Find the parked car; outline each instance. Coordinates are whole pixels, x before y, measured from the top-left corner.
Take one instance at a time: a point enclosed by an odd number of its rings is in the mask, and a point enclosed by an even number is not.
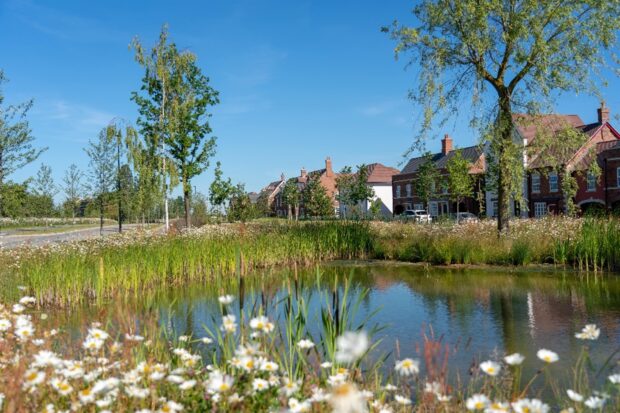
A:
[[[452,214],[451,216],[457,223],[461,223],[478,222],[479,218],[475,215],[469,212],[458,212],[460,213]]]
[[[426,210],[405,210],[402,215],[404,219],[411,220],[415,221],[413,222],[429,223],[433,220]]]

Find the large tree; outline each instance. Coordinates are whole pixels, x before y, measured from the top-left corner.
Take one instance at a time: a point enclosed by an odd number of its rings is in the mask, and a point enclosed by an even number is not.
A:
[[[198,65],[196,56],[188,51],[179,51],[174,42],[168,42],[167,28],[163,27],[159,41],[150,54],[146,54],[137,38],[131,43],[136,51],[136,60],[146,68],[146,72],[141,89],[146,95],[134,93],[132,98],[139,106],[140,118],[139,123],[144,134],[151,137],[153,144],[162,146],[162,162],[172,161],[182,183],[186,226],[190,226],[190,211],[191,179],[208,169],[210,158],[215,154],[215,137],[209,136],[212,131],[208,120],[211,116],[208,112],[209,107],[219,103],[218,94],[209,84],[209,78],[204,75]]]
[[[516,108],[536,114],[558,92],[597,92],[599,74],[616,43],[617,29],[620,24],[620,1],[604,0],[423,0],[412,9],[417,22],[415,27],[407,27],[395,22],[391,28],[385,28],[397,42],[396,54],[407,53],[411,59],[409,63],[419,67],[419,81],[416,89],[409,95],[423,108],[424,116],[418,142],[424,140],[438,119],[445,120],[460,109],[467,94],[474,105],[471,116],[474,124],[485,128],[490,145],[490,158],[497,164],[498,230],[502,234],[509,230],[510,197],[519,195],[523,177],[522,163],[517,161],[524,151],[513,138],[514,125],[513,112]]]
[[[99,207],[100,227],[100,234],[103,235],[103,227],[105,206],[114,186],[115,178],[115,156],[116,148],[114,140],[109,133],[109,128],[105,127],[100,132],[96,140],[91,140],[85,150],[90,159],[89,168],[89,188],[93,196],[97,201]]]
[[[4,72],[0,70],[0,189],[10,174],[36,160],[46,148],[35,148],[33,144],[35,139],[33,135],[26,117],[28,112],[32,106],[32,101],[28,101],[24,103],[15,105],[4,105],[4,96],[1,88],[2,84],[6,82]],[[4,192],[0,191],[0,211],[2,211],[3,193]]]

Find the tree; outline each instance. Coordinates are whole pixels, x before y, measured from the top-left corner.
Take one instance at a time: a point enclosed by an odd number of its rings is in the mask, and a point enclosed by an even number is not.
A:
[[[302,193],[304,209],[307,216],[316,217],[326,217],[333,216],[334,210],[332,201],[328,195],[326,189],[322,186],[318,177],[309,177],[306,185]]]
[[[158,148],[143,142],[137,134],[131,137],[128,142],[128,154],[135,178],[135,192],[132,201],[133,206],[141,218],[143,224],[148,220],[157,208],[163,192],[162,176],[159,172],[160,159],[157,153]]]
[[[253,206],[243,183],[238,183],[237,185],[233,186],[229,196],[229,206],[227,212],[227,217],[230,222],[238,221],[245,222],[254,217],[255,212]]]
[[[116,192],[118,225],[119,233],[122,232],[122,226],[125,215],[123,208],[123,200],[127,201],[126,190],[122,184],[130,184],[127,180],[131,175],[130,170],[128,175],[128,171],[122,168],[125,164],[125,159],[128,155],[127,149],[136,138],[136,131],[129,125],[119,119],[115,119],[106,127],[107,138],[112,141],[115,151],[114,156],[115,170]]]
[[[344,167],[336,179],[336,186],[338,190],[338,199],[340,204],[345,206],[344,210],[346,211],[346,206],[358,206],[360,203],[368,201],[372,199],[374,195],[374,190],[367,184],[369,172],[368,167],[363,164],[357,166],[357,170],[356,173],[352,173],[352,168],[348,166]]]
[[[221,167],[221,162],[217,161],[214,173],[214,180],[210,186],[209,200],[213,208],[221,212],[224,207],[225,209],[226,202],[228,201],[233,190],[233,186],[230,179],[225,180],[223,177],[223,173]]]
[[[298,220],[299,210],[299,205],[301,198],[301,193],[295,177],[287,181],[282,191],[282,202],[287,205],[288,211],[288,220],[292,219],[294,210],[295,220]]]
[[[114,163],[116,150],[114,139],[110,139],[109,132],[109,128],[105,127],[100,132],[96,140],[90,141],[88,146],[85,150],[90,159],[89,182],[91,192],[93,197],[97,200],[99,208],[100,226],[100,234],[103,234],[104,210],[105,212],[106,199],[112,190],[115,180],[115,167]]]
[[[33,146],[34,138],[27,119],[26,118],[28,112],[32,106],[32,101],[28,101],[23,104],[3,106],[4,100],[4,96],[0,88],[0,189],[1,189],[7,177],[17,170],[35,161],[46,148],[42,148],[38,149]],[[0,87],[6,80],[4,72],[0,70]],[[0,212],[2,209],[2,192],[0,192]]]
[[[33,192],[35,196],[33,200],[36,207],[36,216],[50,216],[54,214],[54,208],[53,197],[58,192],[52,176],[52,170],[50,166],[45,164],[41,164],[40,168],[37,172],[37,174],[33,181]]]
[[[470,168],[470,164],[468,160],[463,157],[461,150],[456,150],[448,161],[446,167],[448,175],[447,178],[447,184],[449,193],[452,200],[456,202],[457,207],[456,212],[459,213],[459,205],[462,199],[464,198],[473,196],[473,190],[474,180],[472,176],[469,172]]]
[[[215,138],[206,136],[212,132],[208,119],[211,115],[207,111],[208,107],[219,103],[218,94],[209,84],[209,79],[203,75],[196,62],[196,56],[189,51],[179,52],[174,43],[168,43],[167,27],[163,27],[159,42],[149,55],[145,54],[138,39],[134,39],[132,45],[136,51],[136,60],[147,69],[141,90],[146,92],[146,96],[141,96],[134,92],[132,98],[139,106],[140,118],[139,122],[145,135],[149,136],[154,146],[161,146],[163,170],[167,161],[172,161],[180,177],[183,189],[186,227],[190,225],[190,211],[191,179],[208,169],[210,158],[215,154]]]
[[[431,153],[427,152],[424,156],[424,160],[418,168],[416,172],[415,178],[413,181],[413,188],[416,195],[421,199],[428,211],[430,200],[436,192],[436,186],[439,179],[439,173],[437,169]]]
[[[65,172],[65,174],[63,178],[62,189],[66,196],[66,201],[71,209],[72,219],[73,223],[75,223],[76,210],[79,201],[83,192],[82,173],[75,164],[71,164]]]
[[[514,125],[513,108],[521,108],[531,113],[539,113],[543,102],[551,99],[556,91],[597,92],[600,73],[605,64],[608,53],[616,44],[617,28],[620,24],[620,2],[603,0],[578,0],[566,2],[555,0],[423,0],[412,10],[419,24],[415,27],[400,26],[396,21],[391,28],[382,28],[397,41],[396,54],[410,53],[410,64],[420,64],[418,89],[410,93],[411,98],[423,107],[424,119],[417,142],[424,141],[438,114],[443,122],[463,106],[462,95],[470,95],[473,104],[472,123],[484,129],[490,144],[490,156],[497,163],[496,176],[499,211],[498,218],[498,233],[509,232],[509,205],[511,196],[518,196],[523,178],[522,162],[515,162],[524,152],[513,138]]]
[[[22,184],[11,182],[10,181],[3,184],[0,188],[0,196],[3,200],[0,211],[0,216],[15,218],[29,215],[30,210],[28,209],[32,207],[28,202],[30,199],[27,186],[27,182]]]

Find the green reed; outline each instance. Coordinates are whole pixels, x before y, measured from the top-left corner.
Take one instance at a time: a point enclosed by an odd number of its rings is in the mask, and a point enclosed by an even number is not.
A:
[[[243,273],[252,269],[297,263],[304,265],[326,260],[364,258],[371,252],[371,236],[367,224],[361,223],[326,222],[283,225],[261,225],[257,228],[240,227],[234,231],[217,235],[203,234],[162,237],[118,244],[107,243],[85,250],[69,250],[49,253],[34,252],[20,262],[19,267],[6,269],[2,281],[2,291],[17,291],[15,287],[19,285],[26,286],[42,303],[72,304],[110,296],[118,293],[129,294],[138,294],[146,289],[157,289],[233,275],[238,269]]]

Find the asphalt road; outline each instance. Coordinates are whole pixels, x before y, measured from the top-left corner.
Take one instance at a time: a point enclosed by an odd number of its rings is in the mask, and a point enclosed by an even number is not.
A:
[[[100,229],[98,228],[88,228],[72,230],[65,232],[45,234],[19,235],[0,235],[0,248],[13,248],[24,245],[41,245],[49,243],[56,243],[70,241],[81,240],[98,237],[100,236]],[[109,225],[103,227],[103,236],[105,236],[118,233],[118,225]],[[136,224],[125,224],[122,231],[135,229],[140,226]]]

